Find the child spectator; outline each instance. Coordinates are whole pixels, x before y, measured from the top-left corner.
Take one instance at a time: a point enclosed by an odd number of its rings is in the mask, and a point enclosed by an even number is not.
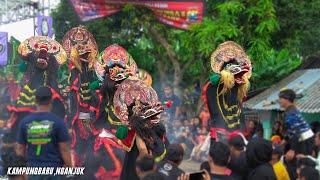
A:
[[[287,170],[285,166],[281,160],[281,158],[283,155],[283,151],[280,146],[275,146],[273,150],[271,164],[273,165],[273,169],[277,178],[277,179],[282,180],[290,180],[290,178]]]

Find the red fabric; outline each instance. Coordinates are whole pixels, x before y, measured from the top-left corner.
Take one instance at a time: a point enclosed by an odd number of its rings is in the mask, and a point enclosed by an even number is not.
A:
[[[125,139],[121,140],[122,143],[126,148],[131,149],[131,148],[133,144],[134,139],[136,134],[136,131],[131,129],[131,130],[128,131],[128,135]]]
[[[13,101],[16,101],[20,93],[21,89],[17,81],[13,80],[9,80],[8,83],[8,91],[11,97],[12,102]]]
[[[16,123],[17,119],[17,115],[14,113],[13,113],[10,118],[6,125],[7,128],[12,128],[12,126]]]
[[[107,146],[111,146],[121,149],[123,148],[116,142],[118,140],[114,138],[101,137],[98,136],[95,141],[94,147],[94,151],[96,151],[100,149],[101,145],[105,145],[104,146],[107,150]]]
[[[71,148],[74,148],[76,144],[76,133],[74,129],[71,130],[72,136],[71,134],[72,139],[71,144]]]
[[[90,135],[90,134],[85,128],[82,122],[80,121],[82,120],[78,120],[77,122],[77,126],[79,131],[79,135],[81,139],[83,139],[87,140]]]
[[[57,99],[63,103],[64,101],[61,95],[52,88],[50,87],[52,94],[52,99]]]
[[[77,151],[71,150],[71,154],[72,164],[76,167],[78,167],[83,166],[83,162],[80,160],[79,155],[75,152]]]
[[[230,134],[232,136],[234,136],[234,134],[238,134],[242,132],[238,130],[237,130],[229,132],[228,130],[221,128],[210,128],[210,134],[211,138],[216,139],[218,141],[220,140],[216,138],[218,138],[217,136],[217,132],[222,133],[220,134],[224,134],[230,138]]]
[[[95,141],[94,147],[94,151],[96,151],[100,149],[102,144],[103,146],[110,157],[112,161],[111,163],[115,166],[114,170],[106,171],[104,167],[100,166],[98,170],[95,174],[95,177],[99,180],[114,179],[120,176],[122,167],[122,165],[120,161],[116,156],[112,148],[113,147],[117,148],[122,149],[115,141],[117,139],[113,139],[115,140],[105,137],[100,137],[98,136]]]
[[[165,102],[166,107],[169,108],[171,107],[173,102],[170,100],[169,100]]]
[[[205,105],[208,110],[209,108],[208,107],[207,96],[206,95],[208,87],[210,83],[211,82],[207,82],[203,87],[202,89],[202,93],[201,98]]]
[[[37,111],[33,108],[29,107],[18,107],[10,105],[8,105],[7,108],[9,112],[34,112]]]
[[[118,172],[115,172],[115,173],[108,171],[106,171],[104,167],[100,166],[98,170],[95,174],[96,180],[115,180],[119,179],[119,178],[121,171],[120,169],[119,175],[116,175],[114,174]]]
[[[208,127],[206,126],[208,126],[208,122],[210,118],[210,114],[207,109],[205,110],[204,110],[200,113],[199,117],[201,120],[202,126]],[[206,106],[205,108],[207,108]]]
[[[101,90],[96,90],[96,94],[98,95],[99,101],[98,99],[98,104],[96,108],[96,119],[97,121],[100,117],[100,110],[102,103],[103,96],[102,95],[100,91]]]

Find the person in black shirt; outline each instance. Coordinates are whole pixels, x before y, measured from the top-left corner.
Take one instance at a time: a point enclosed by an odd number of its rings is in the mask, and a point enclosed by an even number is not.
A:
[[[164,111],[168,113],[170,117],[171,122],[176,118],[177,118],[179,111],[180,111],[181,101],[178,97],[174,94],[173,89],[169,84],[166,84],[163,89],[164,93],[161,99],[162,103],[167,105]]]
[[[221,142],[217,142],[210,146],[210,147],[208,160],[210,168],[210,172],[209,172],[211,179],[212,180],[235,180],[235,179],[232,175],[231,176],[232,172],[231,170],[227,168],[227,166],[230,160],[230,151],[227,145],[226,145]]]
[[[244,180],[246,177],[248,172],[248,168],[246,160],[245,151],[245,143],[243,139],[240,135],[236,135],[236,136],[231,137],[228,142],[231,155],[231,159],[229,165],[228,163],[228,168],[230,168],[235,176],[238,178],[236,179]]]
[[[179,166],[181,163],[183,159],[184,153],[184,151],[181,145],[179,144],[170,144],[167,149],[167,153],[166,158],[157,165],[157,169],[159,173],[163,174],[167,180],[176,180],[184,171],[179,168]]]
[[[152,156],[146,155],[145,156],[139,157],[136,162],[136,170],[137,174],[139,177],[139,179],[143,179],[146,176],[154,172],[155,172],[155,162]]]
[[[276,178],[272,165],[268,162],[270,162],[272,158],[272,154],[273,150],[271,142],[262,138],[254,138],[248,143],[247,147],[246,156],[248,166],[250,169],[248,175],[247,180],[276,180]]]

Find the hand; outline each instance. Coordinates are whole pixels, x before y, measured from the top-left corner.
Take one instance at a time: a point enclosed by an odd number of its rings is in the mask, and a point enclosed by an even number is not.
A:
[[[307,156],[303,154],[299,154],[295,156],[297,157],[296,158],[300,159],[308,157]]]
[[[71,137],[72,135],[72,131],[73,133],[72,129],[68,129],[68,133]]]
[[[203,179],[206,180],[210,180],[211,179],[210,175],[208,171],[204,169],[203,171],[204,171],[203,175]]]
[[[189,179],[189,174],[183,173],[185,174],[180,174],[182,175],[178,177],[178,180],[189,180],[190,178]]]
[[[295,155],[295,151],[291,150],[289,150],[285,155],[285,159],[288,161],[290,161],[294,159]]]

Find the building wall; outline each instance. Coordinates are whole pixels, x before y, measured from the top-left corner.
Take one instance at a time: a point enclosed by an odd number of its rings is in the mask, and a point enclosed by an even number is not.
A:
[[[314,121],[316,121],[320,122],[320,113],[302,113],[303,116],[308,123],[310,123]]]

